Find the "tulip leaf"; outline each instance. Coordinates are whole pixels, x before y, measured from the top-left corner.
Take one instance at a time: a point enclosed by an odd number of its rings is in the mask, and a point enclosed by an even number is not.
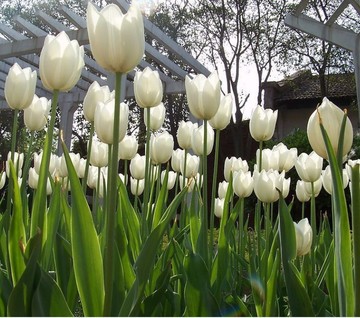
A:
[[[341,162],[337,160],[329,138],[324,126],[320,122],[320,127],[328,155],[333,184],[333,191],[332,195],[334,203],[334,212],[335,218],[334,223],[336,226],[334,227],[335,247],[335,252],[334,254],[336,263],[339,305],[340,313],[341,316],[354,316],[355,304],[354,288],[352,259],[350,226],[349,221],[347,205],[343,186]],[[342,130],[345,129],[345,125],[342,125]]]
[[[287,206],[282,196],[280,196],[279,229],[282,266],[283,266],[285,282],[291,313],[294,316],[314,316],[309,296],[302,281],[301,282],[300,274],[293,262],[293,260],[296,256],[296,240],[294,224]]]
[[[149,278],[153,269],[153,266],[155,262],[158,250],[162,241],[164,233],[175,214],[179,205],[182,201],[188,189],[185,187],[174,199],[165,211],[156,227],[151,232],[144,243],[135,265],[136,279],[132,287],[128,293],[122,306],[119,315],[122,316],[135,315],[134,310],[138,305],[141,297],[145,288],[145,285]]]
[[[25,246],[26,242],[26,235],[25,228],[23,220],[23,213],[21,196],[16,174],[14,166],[11,160],[9,163],[10,167],[10,174],[12,179],[13,191],[12,190],[13,198],[13,212],[10,219],[9,234],[8,238],[9,250],[9,259],[11,268],[11,272],[13,285],[15,286],[25,269],[25,264],[23,256],[21,249],[21,245]]]
[[[12,286],[10,281],[3,270],[1,268],[0,270],[0,287],[1,285],[0,292],[0,316],[3,317],[7,316],[7,306],[8,300],[12,290]]]
[[[72,197],[71,224],[71,243],[74,268],[76,282],[85,316],[101,316],[103,313],[104,299],[104,278],[102,256],[96,230],[93,222],[93,218],[81,185],[64,142],[62,142],[63,148],[71,186]]]

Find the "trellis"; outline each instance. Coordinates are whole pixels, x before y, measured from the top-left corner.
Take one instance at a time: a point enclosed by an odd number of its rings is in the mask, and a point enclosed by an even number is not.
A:
[[[71,39],[76,39],[85,49],[85,67],[77,84],[69,93],[60,94],[59,101],[62,110],[61,115],[60,127],[64,132],[65,141],[68,146],[71,140],[74,113],[83,100],[89,86],[95,81],[102,85],[108,85],[110,89],[114,89],[114,82],[113,75],[99,66],[91,56],[85,18],[77,14],[66,6],[60,6],[57,13],[66,21],[66,25],[58,20],[42,11],[36,11],[36,18],[43,23],[41,28],[31,23],[20,16],[13,17],[13,28],[0,23],[0,109],[8,108],[4,96],[4,86],[6,77],[11,66],[16,62],[23,68],[29,66],[39,74],[39,55],[48,31],[44,28],[49,28],[54,35],[64,30]],[[210,71],[184,49],[169,37],[144,16],[145,35],[152,41],[158,42],[168,53],[167,55],[160,52],[149,43],[145,43],[145,56],[156,63],[151,64],[143,59],[138,67],[143,70],[147,66],[158,70],[164,86],[164,94],[179,94],[185,92],[184,80],[188,72],[209,75]],[[123,78],[124,83],[123,98],[129,98],[134,96],[133,87],[133,82],[135,70]],[[52,94],[43,87],[40,78],[38,78],[36,92],[39,97],[43,96],[50,99]],[[123,12],[128,11],[129,5],[125,0],[108,0],[107,3],[114,3],[120,7]],[[174,57],[170,60],[168,56]]]
[[[351,6],[360,15],[360,0],[343,0],[327,21],[323,23],[302,13],[306,8],[310,0],[302,0],[296,7],[294,11],[286,16],[285,20],[285,24],[295,29],[299,30],[340,47],[344,48],[352,53],[355,70],[358,112],[358,122],[360,125],[360,37],[359,33],[348,29],[340,25],[336,22],[347,7]]]

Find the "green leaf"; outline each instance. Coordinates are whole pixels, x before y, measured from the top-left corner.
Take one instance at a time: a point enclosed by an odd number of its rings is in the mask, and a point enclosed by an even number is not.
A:
[[[15,170],[13,163],[10,160],[10,175],[12,179],[13,191],[13,211],[12,215],[10,219],[10,224],[8,236],[9,252],[9,258],[11,269],[11,273],[13,285],[16,285],[21,276],[25,269],[25,264],[21,248],[22,244],[24,247],[26,243],[26,235],[25,228],[23,220],[23,215],[21,195]]]
[[[0,292],[0,316],[3,317],[7,316],[7,306],[9,297],[13,288],[10,281],[5,273],[1,268],[0,271],[0,287],[1,285]]]
[[[38,270],[40,274],[40,280],[35,291],[33,295],[32,302],[32,316],[45,317],[43,316],[54,317],[64,316],[66,317],[73,316],[69,308],[64,296],[59,287],[56,283],[51,277],[51,276],[38,266]]]
[[[103,312],[104,300],[104,278],[102,257],[99,243],[91,212],[89,207],[81,185],[74,168],[66,146],[63,141],[63,148],[71,186],[72,199],[71,224],[71,240],[75,277],[85,316],[101,316]]]

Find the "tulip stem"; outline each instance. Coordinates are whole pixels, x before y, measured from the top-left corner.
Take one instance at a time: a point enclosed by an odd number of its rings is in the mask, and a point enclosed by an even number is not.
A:
[[[207,132],[208,134],[207,120],[204,120],[204,133],[203,156],[202,155],[203,162],[203,177],[202,181],[203,191],[203,207],[201,211],[202,211],[202,232],[203,238],[199,241],[203,244],[202,245],[200,249],[204,253],[203,257],[206,264],[208,264],[209,261],[208,256],[208,246],[207,242],[208,236],[208,201],[207,178]]]
[[[150,144],[150,119],[151,115],[150,112],[150,108],[145,108],[147,109],[143,110],[147,112],[146,138],[145,149],[145,182],[144,189],[143,206],[142,217],[143,221],[142,225],[143,225],[142,231],[143,235],[143,238],[147,237],[148,233],[147,221],[148,215],[148,210],[149,192],[151,185],[149,181],[150,179],[150,158],[149,154]]]
[[[46,188],[49,171],[50,156],[52,151],[53,135],[55,124],[59,91],[54,89],[53,94],[49,126],[48,127],[42,157],[40,168],[38,188],[35,195],[34,200],[32,211],[31,224],[30,237],[34,236],[37,232],[39,227],[41,232],[43,228],[45,209],[46,209]]]
[[[123,79],[122,73],[117,72],[115,75],[115,110],[114,115],[113,138],[113,142],[111,151],[111,155],[108,172],[107,209],[105,225],[106,230],[105,237],[104,262],[105,288],[104,316],[110,316],[111,314],[113,288],[114,266],[114,249],[115,233],[116,213],[118,208],[117,191],[118,167],[118,156],[120,133],[119,134],[120,118],[120,99],[122,79]]]
[[[214,237],[214,210],[216,191],[217,180],[218,168],[219,152],[219,148],[220,130],[217,129],[215,133],[215,147],[214,168],[213,172],[212,189],[211,202],[210,223],[210,247],[209,245],[210,251],[210,255],[212,256]]]
[[[90,136],[89,141],[87,152],[87,158],[86,162],[84,178],[83,177],[82,184],[84,193],[86,194],[87,182],[89,169],[90,159],[92,147],[94,131],[94,122],[91,122],[90,132]]]

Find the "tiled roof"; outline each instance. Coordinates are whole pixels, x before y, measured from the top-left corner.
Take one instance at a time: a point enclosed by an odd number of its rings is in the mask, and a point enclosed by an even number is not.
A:
[[[277,82],[276,82],[278,90],[276,98],[277,101],[282,101],[306,99],[321,98],[321,94],[319,76],[311,74],[309,70],[295,75],[290,78]],[[354,73],[347,73],[343,74],[334,74],[326,75],[327,92],[326,96],[330,98],[339,97],[356,97],[356,86]]]

